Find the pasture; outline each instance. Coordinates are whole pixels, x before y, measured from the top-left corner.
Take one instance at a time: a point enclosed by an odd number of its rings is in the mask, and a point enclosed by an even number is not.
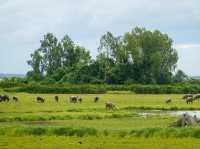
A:
[[[69,98],[73,94],[30,94],[25,93],[9,94],[7,95],[18,97],[19,101],[17,102],[0,102],[0,149],[17,149],[19,148],[24,149],[57,148],[61,149],[68,148],[120,148],[142,148],[147,149],[156,148],[163,148],[167,149],[176,148],[199,148],[200,127],[174,128],[169,127],[171,123],[177,120],[177,116],[165,114],[160,114],[160,110],[200,110],[200,102],[198,100],[191,104],[187,104],[182,99],[182,95],[173,94],[157,95],[142,95],[123,92],[118,93],[100,94],[99,95],[89,94],[76,94],[83,99],[81,103],[70,103]],[[106,110],[104,105],[108,100],[116,105],[116,109]],[[39,103],[35,101],[38,96],[45,97],[45,103]],[[144,115],[142,114],[148,110],[155,111],[155,114],[151,115]],[[94,99],[96,96],[100,97],[99,101],[95,104]],[[172,102],[167,104],[165,102],[168,98],[172,99]],[[59,97],[59,101],[55,102],[54,98],[56,95]]]

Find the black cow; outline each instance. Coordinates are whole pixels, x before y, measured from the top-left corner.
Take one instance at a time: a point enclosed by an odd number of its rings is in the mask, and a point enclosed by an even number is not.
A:
[[[172,100],[170,99],[169,99],[164,102],[168,104],[172,102]]]
[[[189,103],[193,103],[194,98],[192,97],[187,97],[186,99],[186,103],[189,104]]]
[[[18,97],[14,96],[13,95],[13,100],[14,102],[18,102]]]
[[[59,101],[59,97],[57,96],[54,97],[56,103],[57,102]]]
[[[191,94],[188,94],[184,95],[182,99],[193,98],[193,95]]]
[[[200,94],[198,94],[194,97],[195,101],[196,99],[200,99]]]
[[[99,100],[99,97],[97,95],[94,99],[94,101],[96,104]]]
[[[9,102],[10,100],[9,96],[8,95],[4,95],[2,96],[1,97],[1,102]]]
[[[81,104],[82,102],[82,98],[79,98],[78,100]]]
[[[38,103],[44,103],[45,101],[46,100],[42,97],[37,97],[36,99]]]
[[[78,99],[78,96],[70,96],[70,103],[77,103]]]

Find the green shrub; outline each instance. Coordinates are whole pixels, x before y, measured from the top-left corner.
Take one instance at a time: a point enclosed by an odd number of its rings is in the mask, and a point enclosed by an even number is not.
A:
[[[108,130],[104,130],[103,133],[104,136],[108,136],[109,135],[109,131]]]
[[[80,127],[82,128],[65,127],[61,127],[57,128],[54,128],[53,130],[53,134],[57,135],[58,136],[75,136],[82,137],[86,135],[90,135],[93,136],[97,134],[97,130],[93,128],[84,128]]]
[[[11,133],[15,133],[12,135],[34,135],[38,136],[41,135],[45,135],[47,133],[47,129],[40,127],[18,127]],[[12,129],[11,130],[12,132]]]
[[[53,86],[45,85],[27,85],[25,86],[13,88],[10,88],[4,89],[5,91],[10,92],[19,92],[36,93],[57,93],[62,94],[67,93],[84,94],[82,93],[95,94],[106,93],[106,92],[105,88],[101,87],[94,86],[90,85],[77,85],[65,86],[51,85]]]
[[[175,85],[141,85],[135,86],[132,90],[133,92],[141,94],[175,94],[173,93],[181,94],[192,93],[196,94],[194,93],[199,93],[200,91],[200,85],[183,84],[179,84]]]
[[[93,85],[95,84],[84,84],[76,85],[52,83],[53,84],[44,84],[36,83],[30,84],[20,83],[12,85],[10,85],[6,83],[8,85],[4,85],[0,83],[0,87],[4,87],[4,91],[11,92],[18,92],[39,93],[72,93],[83,94],[81,93],[98,94],[105,93],[108,91],[113,91],[113,93],[121,91],[131,91],[135,93],[142,94],[171,94],[178,93],[176,94],[196,93],[200,93],[200,83],[193,83],[189,82],[189,83],[176,84],[164,85],[155,85],[157,84],[151,85],[143,85],[139,84],[125,85],[115,85],[99,84]]]

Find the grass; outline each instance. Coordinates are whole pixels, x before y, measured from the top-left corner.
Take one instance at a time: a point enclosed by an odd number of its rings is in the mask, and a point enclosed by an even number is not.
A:
[[[0,136],[0,145],[1,149],[56,149],[90,149],[88,148],[95,149],[133,149],[137,148],[146,149],[180,149],[184,148],[191,149],[195,149],[200,148],[200,144],[199,139],[191,138],[160,138],[154,137],[150,138],[134,137],[127,137],[123,138],[119,137],[109,137],[111,136],[106,137],[102,136],[103,137],[96,137],[90,136],[81,138],[79,137],[75,137],[53,136],[40,136],[36,137],[34,136],[12,137],[4,137]]]
[[[192,104],[187,104],[181,99],[182,95],[138,95],[126,92],[111,93],[99,95],[101,100],[97,103],[93,103],[93,98],[98,95],[86,94],[79,94],[78,96],[83,98],[83,103],[73,104],[69,103],[69,97],[72,94],[59,94],[60,99],[59,103],[55,103],[54,98],[55,94],[27,94],[25,93],[9,94],[11,96],[16,96],[20,99],[18,103],[8,102],[10,103],[0,103],[0,149],[30,148],[57,148],[61,149],[66,147],[71,148],[146,148],[150,149],[163,148],[191,148],[200,146],[197,140],[200,136],[200,127],[190,128],[171,128],[169,127],[171,123],[177,120],[177,117],[164,114],[159,115],[159,111],[157,111],[155,115],[144,116],[140,114],[146,110],[191,110],[200,109],[200,102],[196,101]],[[106,101],[112,101],[119,108],[116,110],[106,110],[104,106]],[[38,103],[34,100],[37,96],[41,96],[45,97],[46,101],[45,103]],[[174,101],[170,104],[166,104],[165,100],[170,98]]]
[[[85,94],[77,95],[83,98],[83,103],[74,104],[70,104],[69,102],[69,98],[70,94],[62,95],[57,95],[60,96],[60,102],[55,104],[54,99],[55,94],[29,94],[21,93],[19,94],[11,94],[18,96],[20,101],[18,102],[20,103],[0,103],[0,112],[12,112],[12,113],[16,112],[20,112],[20,113],[24,112],[28,113],[43,112],[48,112],[46,113],[53,112],[66,112],[70,110],[72,110],[77,111],[75,110],[84,111],[105,111],[104,109],[104,105],[106,101],[111,101],[117,105],[120,109],[125,109],[129,108],[136,109],[160,109],[169,110],[184,109],[182,110],[190,109],[194,110],[196,109],[200,109],[200,102],[196,100],[195,104],[187,104],[181,99],[182,95],[147,95],[125,94],[105,94],[99,95],[101,99],[100,100],[98,104],[94,103],[93,100],[96,95],[90,94]],[[42,104],[36,103],[35,98],[38,96],[42,96],[46,98],[46,103]],[[172,103],[167,105],[164,101],[169,98],[170,98],[174,101]]]
[[[16,136],[20,137],[25,136],[74,136],[78,137],[93,136],[99,136],[97,137],[105,136],[116,137],[116,136],[124,138],[125,137],[141,137],[150,138],[154,137],[161,138],[183,138],[187,137],[194,138],[200,138],[200,128],[161,128],[157,127],[153,128],[136,128],[128,130],[120,130],[113,132],[107,129],[104,129],[104,131],[101,131],[96,128],[81,126],[20,126],[14,127],[1,127],[0,130],[0,135],[8,137],[9,136]]]

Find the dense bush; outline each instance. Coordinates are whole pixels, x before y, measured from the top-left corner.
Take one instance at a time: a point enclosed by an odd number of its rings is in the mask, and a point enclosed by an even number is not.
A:
[[[165,138],[172,137],[181,138],[185,137],[200,138],[199,132],[200,132],[199,128],[183,128],[179,129],[175,128],[165,128],[167,129],[159,128],[143,128],[145,129],[141,129],[137,130],[138,129],[133,130],[128,134],[135,137],[147,137],[145,138],[154,137],[160,137]]]
[[[12,78],[4,78],[4,79],[0,81],[0,88],[8,88],[20,86],[23,86],[29,83],[28,82],[26,79],[27,78],[18,78],[14,77]]]
[[[26,126],[19,126],[15,127],[4,127],[0,128],[0,135],[13,136],[24,136],[28,135],[41,136],[47,135],[45,136],[50,136],[54,135],[59,136],[76,136],[80,137],[89,136],[98,136],[103,134],[105,136],[113,135],[112,131],[107,130],[99,131],[97,129],[90,127],[69,127],[71,126],[65,127],[46,127]],[[143,128],[141,129],[125,130],[118,131],[115,135],[118,134],[118,136],[123,137],[127,136],[136,137],[142,137],[149,138],[153,137],[168,138],[182,138],[187,137],[196,138],[200,138],[200,129],[198,128]]]
[[[198,84],[178,84],[176,85],[140,85],[136,86],[133,88],[132,89],[133,92],[143,94],[170,94],[174,93],[183,94],[190,93],[195,94],[200,93],[200,85]]]
[[[102,87],[98,86],[86,85],[75,85],[61,86],[51,85],[53,86],[41,85],[27,85],[27,86],[12,88],[5,89],[5,91],[10,92],[19,92],[36,93],[61,93],[59,94],[66,93],[79,93],[77,94],[86,93],[93,94],[106,93],[106,89]]]
[[[126,85],[118,85],[98,84],[82,84],[76,85],[72,84],[60,83],[46,83],[42,82],[38,83],[34,82],[28,82],[27,83],[25,79],[6,79],[8,80],[1,81],[0,84],[0,88],[4,88],[5,91],[12,92],[18,92],[39,93],[76,93],[80,94],[83,93],[87,93],[96,94],[105,93],[108,91],[131,91],[135,93],[142,94],[174,94],[172,93],[181,94],[192,93],[197,94],[195,93],[200,93],[200,82],[198,81],[190,81],[182,83],[173,84],[165,85],[159,85],[155,84],[149,85],[136,84]]]

